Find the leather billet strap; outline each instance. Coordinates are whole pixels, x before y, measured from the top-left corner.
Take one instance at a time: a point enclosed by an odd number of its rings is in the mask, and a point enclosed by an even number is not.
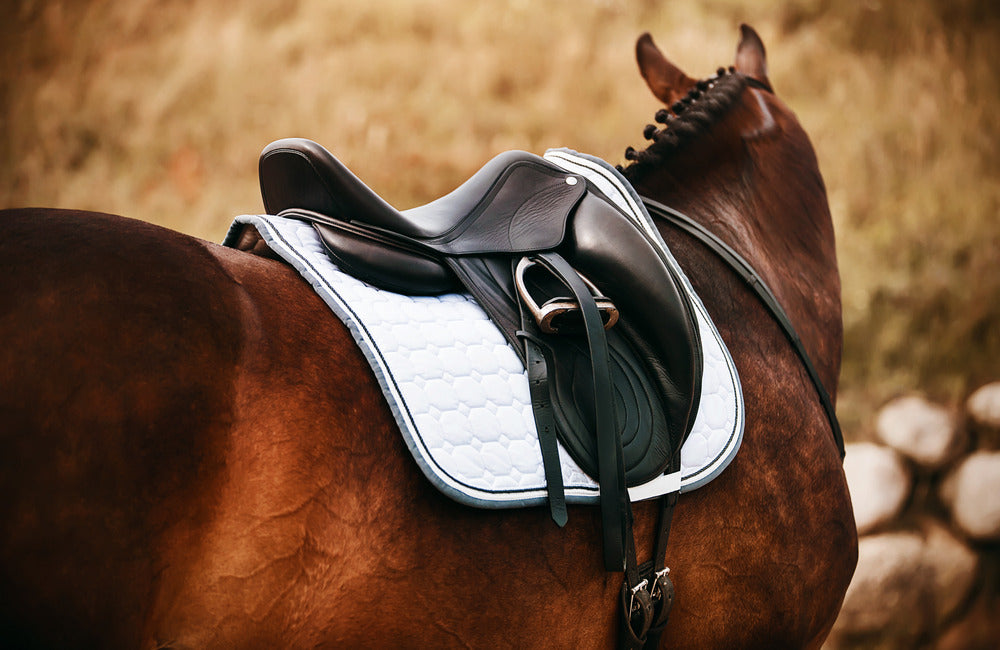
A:
[[[665,562],[673,511],[679,496],[678,491],[661,497],[659,519],[653,556],[653,570],[651,578],[651,599],[653,603],[653,614],[644,648],[654,650],[659,647],[660,639],[668,622],[675,595],[674,586],[669,576],[670,571]]]
[[[669,619],[675,595],[673,583],[669,577],[670,570],[665,566],[666,550],[674,507],[677,503],[679,492],[660,496],[660,507],[653,556],[650,561],[637,568],[634,547],[631,543],[625,576],[620,592],[620,609],[618,647],[622,650],[656,650]],[[679,469],[679,460],[671,464],[672,471]]]
[[[628,581],[624,581],[620,593],[620,619],[618,641],[618,647],[622,650],[642,650],[646,644],[652,620],[654,606],[649,592],[642,583],[633,588],[629,587]]]

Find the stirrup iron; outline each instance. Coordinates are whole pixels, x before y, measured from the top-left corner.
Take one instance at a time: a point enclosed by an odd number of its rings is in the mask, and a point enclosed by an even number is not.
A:
[[[519,295],[531,313],[542,332],[547,334],[576,333],[582,331],[582,319],[579,302],[569,297],[554,297],[539,305],[527,288],[524,277],[527,270],[536,265],[546,266],[536,258],[522,257],[516,266],[514,280]],[[601,294],[600,290],[586,277],[577,273],[590,291],[602,319],[604,329],[608,330],[616,324],[619,318],[618,309],[611,300]]]

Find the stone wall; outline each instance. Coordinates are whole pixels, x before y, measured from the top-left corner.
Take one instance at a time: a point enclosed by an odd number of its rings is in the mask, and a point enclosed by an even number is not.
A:
[[[917,396],[900,397],[884,406],[876,417],[876,441],[849,444],[844,466],[852,496],[859,535],[858,567],[826,649],[882,648],[985,649],[1000,649],[1000,382],[986,385],[971,395],[962,409],[950,409]]]

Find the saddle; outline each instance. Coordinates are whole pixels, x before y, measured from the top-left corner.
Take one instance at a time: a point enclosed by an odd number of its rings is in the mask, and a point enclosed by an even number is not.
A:
[[[635,563],[627,489],[678,468],[681,447],[692,427],[702,371],[700,339],[689,298],[661,249],[591,182],[531,153],[513,150],[496,156],[453,192],[420,207],[400,212],[380,197],[318,143],[302,139],[285,139],[270,144],[261,154],[259,169],[265,211],[310,222],[319,234],[330,257],[340,269],[379,288],[412,295],[432,295],[464,290],[473,295],[521,357],[527,371],[553,517],[561,526],[566,522],[556,438],[584,471],[599,480],[606,568],[625,572]]]

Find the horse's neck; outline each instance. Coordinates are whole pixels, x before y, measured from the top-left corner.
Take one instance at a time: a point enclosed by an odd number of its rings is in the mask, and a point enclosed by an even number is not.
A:
[[[715,233],[749,262],[764,279],[787,312],[830,393],[835,394],[842,340],[840,292],[832,225],[824,186],[811,146],[796,122],[782,129],[782,140],[757,147],[751,142],[722,146],[717,142],[701,148],[698,143],[637,183],[638,192],[685,213]]]

